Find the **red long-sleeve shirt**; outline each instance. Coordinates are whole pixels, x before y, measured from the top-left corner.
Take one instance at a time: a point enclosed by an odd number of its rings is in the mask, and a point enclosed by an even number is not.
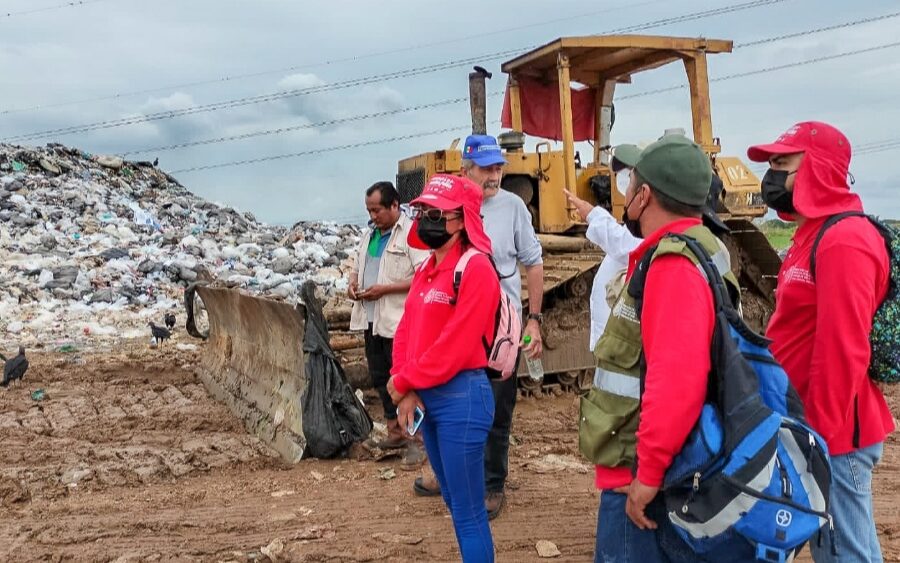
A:
[[[414,389],[430,388],[447,382],[461,371],[486,367],[487,360],[484,342],[492,343],[494,326],[500,294],[498,277],[488,258],[483,255],[474,256],[469,262],[462,277],[456,304],[449,304],[454,295],[453,284],[454,269],[462,254],[462,244],[456,244],[437,266],[433,254],[415,274],[393,344],[393,367],[391,371],[397,391],[404,394]]]
[[[892,415],[880,390],[867,376],[871,352],[869,338],[874,312],[883,300],[888,287],[888,258],[883,239],[867,219],[860,217],[846,218],[829,228],[820,242],[817,252],[815,281],[809,270],[813,242],[826,217],[808,220],[799,227],[779,273],[776,308],[766,334],[772,341],[771,350],[785,370],[803,402],[808,422],[825,439],[831,455],[839,455],[883,441],[894,428]]]
[[[666,255],[655,259],[647,275],[641,321],[641,334],[647,366],[637,437],[638,478],[644,485],[661,486],[666,471],[699,417],[706,395],[708,374],[711,366],[710,347],[715,321],[712,294],[707,281],[696,266],[686,256]],[[667,232],[680,233],[701,223],[699,219],[683,219],[669,224],[648,237],[629,256],[628,279],[646,251],[658,243]],[[596,466],[596,486],[600,489],[612,489],[630,484],[632,477],[631,467],[612,468]]]

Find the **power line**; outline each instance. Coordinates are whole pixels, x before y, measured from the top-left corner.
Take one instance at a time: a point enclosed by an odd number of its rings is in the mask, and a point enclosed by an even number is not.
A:
[[[3,140],[19,142],[34,140],[47,137],[86,132],[101,129],[111,128],[189,115],[239,107],[317,93],[325,92],[369,84],[393,79],[413,76],[463,66],[467,66],[481,61],[481,58],[471,58],[404,70],[386,74],[375,75],[346,81],[229,100],[178,110],[173,110],[126,118],[44,131],[7,137]]]
[[[851,145],[853,157],[861,156],[883,152],[900,148],[900,138],[894,138],[880,141],[863,143],[855,146]],[[765,172],[770,167],[765,163],[752,163],[748,165],[751,170],[758,175]]]
[[[138,150],[122,153],[122,156],[165,151],[203,145],[214,144],[262,136],[278,134],[297,130],[314,128],[375,118],[465,102],[469,99],[464,97],[445,100],[417,106],[406,107],[388,111],[359,115],[317,123],[259,131],[237,135]],[[900,42],[886,45],[879,46],[822,57],[738,73],[709,79],[710,83],[734,79],[806,65],[900,45]],[[683,84],[617,97],[617,100],[631,99],[684,89],[687,85]],[[503,92],[491,92],[487,97],[495,97],[503,94]]]
[[[180,110],[176,110],[103,122],[76,127],[72,127],[10,137],[5,140],[13,141],[29,141],[53,135],[64,135],[122,126],[198,113],[223,109],[267,101],[260,98],[270,98],[275,95],[266,95],[234,100],[230,103],[224,102]],[[759,45],[783,40],[882,20],[900,15],[900,11],[895,13],[843,23],[831,26],[784,35],[762,39],[737,46],[735,48]],[[280,98],[295,92],[300,95],[366,83],[373,81],[380,81],[380,76],[358,79],[352,83],[335,83],[275,94]],[[401,71],[396,74],[405,76],[423,73],[418,71],[429,67],[422,67],[408,71]],[[449,68],[478,61],[474,59],[468,59],[460,62],[451,62],[450,65],[442,68]],[[684,88],[679,86],[652,91],[656,93]],[[139,152],[149,152],[153,150],[171,150],[166,148],[155,148]],[[175,146],[172,148],[184,148],[184,146]],[[203,141],[196,144],[208,144]],[[616,31],[628,30],[624,28]],[[331,124],[326,122],[323,126]]]
[[[395,110],[358,115],[315,123],[259,131],[243,134],[149,148],[122,153],[122,156],[145,153],[160,152],[218,143],[279,134],[298,130],[322,127],[422,110],[445,105],[450,105],[465,102],[469,100],[463,97],[415,106],[400,108]],[[900,12],[838,24],[830,26],[762,39],[739,45],[734,48],[754,46],[783,40],[872,22],[899,16]],[[674,86],[649,92],[625,96],[619,99],[624,99],[679,89],[685,86]],[[502,91],[488,94],[489,97],[503,95]]]
[[[109,0],[78,0],[76,1],[72,1],[57,5],[14,12],[0,13],[0,18],[8,18],[21,15],[27,15],[42,12],[50,11],[59,9],[77,7]]]
[[[0,111],[0,115],[18,113],[125,98],[140,95],[235,81],[250,78],[275,74],[279,74],[361,60],[459,42],[488,36],[516,31],[574,19],[580,19],[610,12],[666,2],[669,0],[653,0],[645,2],[601,10],[514,27],[484,33],[465,36],[454,36],[450,39],[381,51],[356,55],[353,56],[262,71],[225,76],[217,78],[113,94],[87,99],[4,110]]]
[[[23,134],[7,137],[3,140],[18,142],[29,141],[45,138],[123,126],[177,117],[274,101],[282,99],[347,88],[440,71],[502,58],[536,47],[536,46],[501,51],[486,55],[434,64],[398,71],[305,88],[289,90],[222,101],[183,109],[160,112],[145,115]],[[632,32],[673,23],[679,23],[783,2],[786,0],[755,0],[743,4],[672,17],[612,30],[608,34]]]
[[[733,45],[734,49],[743,48],[788,39],[824,32],[847,28],[855,26],[884,20],[900,16],[900,11],[891,13],[833,25],[797,33],[787,34],[765,39],[738,44]]]
[[[869,154],[873,154],[895,149],[900,148],[900,138],[896,138],[894,139],[860,145],[853,153],[854,156],[860,156]]]
[[[204,145],[213,144],[279,134],[300,130],[317,128],[382,117],[395,115],[449,105],[468,102],[468,97],[461,97],[425,104],[366,114],[361,114],[344,118],[340,118],[314,123],[309,123],[293,126],[251,132],[238,135],[227,136],[177,144],[149,148],[121,153],[121,157],[137,154],[161,152]],[[487,95],[491,97],[502,95],[504,92],[495,92]]]
[[[709,79],[709,83],[718,82],[739,78],[817,63],[875,51],[900,46],[900,42],[885,44],[821,57],[758,69]],[[618,100],[639,98],[666,92],[675,91],[687,88],[687,84],[681,84],[673,86],[651,90],[620,97]]]
[[[391,142],[462,129],[458,127],[441,130],[396,137],[321,149],[317,149],[284,155],[239,161],[235,161],[212,165],[195,167],[173,171],[172,174],[183,172],[190,172],[207,169],[241,165],[279,159],[290,158],[360,147]],[[822,57],[759,69],[710,79],[710,82],[716,82],[744,77],[817,63],[857,54],[868,52],[900,45],[900,42],[878,46]],[[680,85],[671,87],[644,92],[618,98],[623,99],[641,97],[684,88],[687,86]],[[856,154],[868,154],[860,151]],[[862,150],[867,150],[864,145]]]
[[[227,167],[258,163],[318,154],[380,144],[385,144],[405,140],[470,129],[470,125],[466,125],[416,133],[375,140],[354,143],[285,154],[213,164],[182,169],[171,171],[170,174],[178,174]]]

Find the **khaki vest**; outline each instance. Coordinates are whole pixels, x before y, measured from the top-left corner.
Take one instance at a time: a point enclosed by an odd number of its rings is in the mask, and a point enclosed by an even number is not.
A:
[[[639,419],[642,344],[640,322],[637,316],[634,299],[629,295],[626,283],[613,306],[608,323],[594,350],[597,365],[593,387],[588,396],[582,399],[579,438],[581,451],[595,464],[610,467],[632,467],[636,457],[636,435]],[[738,283],[730,268],[730,257],[726,248],[707,228],[698,225],[687,230],[684,234],[695,238],[709,253],[726,282],[737,289]],[[664,254],[681,254],[699,266],[699,262],[682,241],[663,237],[654,253],[653,260]]]

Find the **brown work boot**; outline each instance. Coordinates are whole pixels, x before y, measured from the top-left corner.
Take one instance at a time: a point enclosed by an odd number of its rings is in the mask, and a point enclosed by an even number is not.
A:
[[[421,467],[427,459],[427,456],[421,441],[417,436],[407,442],[407,447],[400,464],[400,470],[409,471],[415,470]]]
[[[505,492],[488,492],[485,498],[485,504],[489,520],[495,519],[500,513],[505,503]]]
[[[377,441],[367,441],[370,446],[383,450],[400,449],[406,447],[407,441],[404,432],[403,432],[397,419],[387,419],[388,434],[385,439]]]
[[[440,486],[432,469],[427,463],[422,476],[416,478],[414,482],[414,491],[416,495],[426,497],[440,496],[441,492]]]

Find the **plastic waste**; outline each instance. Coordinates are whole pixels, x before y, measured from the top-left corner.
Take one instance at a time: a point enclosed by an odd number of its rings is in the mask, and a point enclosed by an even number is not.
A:
[[[54,278],[54,274],[48,270],[42,270],[38,278],[38,286],[42,288],[46,287]]]
[[[152,214],[140,208],[138,204],[133,202],[128,206],[133,212],[133,222],[136,224],[149,226],[156,230],[161,230],[162,226]]]
[[[529,358],[528,355],[523,353],[525,358],[529,376],[533,380],[538,381],[542,379],[544,375],[543,367],[540,358]],[[525,335],[523,339],[523,344],[527,346],[531,342],[531,338],[529,335]]]
[[[372,430],[372,421],[367,412],[360,404],[330,346],[327,326],[320,303],[315,295],[315,285],[307,281],[300,290],[305,304],[306,323],[303,347],[306,357],[306,374],[309,380],[301,398],[303,432],[308,441],[305,454],[317,458],[331,458],[346,452],[353,443],[364,440]]]

